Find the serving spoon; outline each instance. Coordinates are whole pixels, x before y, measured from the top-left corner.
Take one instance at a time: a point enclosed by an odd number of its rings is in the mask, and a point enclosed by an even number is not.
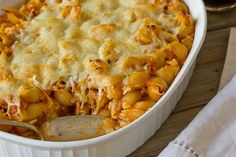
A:
[[[18,121],[8,120],[0,120],[0,125],[4,125],[22,127],[29,129],[33,131],[38,135],[41,140],[50,141],[74,141],[88,139],[100,136],[105,134],[105,126],[103,123],[104,117],[88,115],[81,115],[79,116],[73,116],[61,117],[57,118],[47,121],[39,128],[33,125],[26,123]]]

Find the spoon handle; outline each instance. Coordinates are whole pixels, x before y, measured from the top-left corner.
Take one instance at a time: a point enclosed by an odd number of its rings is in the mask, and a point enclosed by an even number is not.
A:
[[[44,140],[43,136],[39,130],[39,128],[33,125],[26,123],[23,122],[10,120],[9,120],[4,119],[0,120],[0,125],[15,126],[19,127],[23,127],[29,129],[33,131],[38,135],[41,140]]]

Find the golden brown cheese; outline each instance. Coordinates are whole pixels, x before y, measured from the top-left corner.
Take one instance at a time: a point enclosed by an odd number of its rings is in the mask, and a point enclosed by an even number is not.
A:
[[[110,40],[114,40],[114,47],[118,56],[116,60],[121,63],[124,57],[135,55],[140,55],[144,52],[139,51],[146,48],[150,50],[150,45],[152,41],[148,42],[146,47],[136,42],[133,38],[134,32],[138,29],[139,25],[147,21],[142,18],[150,17],[158,19],[160,14],[157,13],[163,10],[162,5],[154,6],[150,5],[138,6],[136,8],[134,2],[124,2],[124,1],[113,3],[111,1],[101,0],[88,0],[83,2],[75,2],[75,4],[81,6],[82,17],[86,15],[88,19],[85,19],[77,24],[63,18],[60,13],[61,8],[71,4],[67,1],[58,5],[52,1],[48,1],[49,5],[43,9],[43,12],[30,22],[18,37],[19,40],[14,44],[13,49],[14,56],[11,62],[10,68],[13,74],[17,79],[24,80],[32,78],[34,76],[43,89],[50,89],[53,83],[54,83],[60,78],[67,78],[71,77],[78,79],[79,74],[83,72],[87,73],[83,61],[90,58],[97,58],[105,59],[99,53],[106,42],[105,39]],[[159,45],[156,46],[163,46],[166,44],[164,39],[154,41]],[[136,22],[132,23],[132,16],[137,16]],[[145,8],[147,14],[150,12],[148,15],[144,14]],[[96,15],[92,13],[96,11]],[[137,31],[137,36],[139,35]]]

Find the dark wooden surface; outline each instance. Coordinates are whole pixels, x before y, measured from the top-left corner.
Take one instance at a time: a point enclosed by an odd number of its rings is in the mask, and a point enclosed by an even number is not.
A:
[[[230,27],[236,25],[236,9],[231,10],[231,11],[223,13],[208,13],[208,30],[207,34],[206,39],[200,52],[198,57],[197,64],[190,82],[187,88],[172,114],[157,132],[142,146],[128,157],[148,157],[157,156],[167,145],[171,141],[188,125],[202,108],[214,97],[217,92],[224,63],[227,49],[229,35],[230,31]]]

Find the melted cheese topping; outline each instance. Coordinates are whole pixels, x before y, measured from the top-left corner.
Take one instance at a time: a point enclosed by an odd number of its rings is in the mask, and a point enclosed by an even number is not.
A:
[[[58,3],[54,0],[46,0],[46,6],[42,10],[40,14],[32,20],[28,22],[26,26],[17,37],[17,40],[12,47],[13,54],[11,59],[0,58],[0,65],[4,65],[5,70],[1,74],[7,74],[12,78],[11,81],[0,81],[0,95],[3,97],[15,93],[22,86],[27,83],[33,83],[41,89],[47,90],[52,88],[52,85],[61,78],[72,81],[77,82],[89,76],[94,77],[99,82],[99,78],[105,78],[107,75],[116,74],[125,74],[123,64],[127,57],[134,56],[141,56],[152,53],[155,49],[164,47],[169,43],[164,35],[168,34],[173,38],[177,38],[179,27],[177,20],[177,15],[173,14],[165,15],[164,10],[165,4],[154,4],[150,1],[140,0],[119,0],[115,1],[103,0],[63,0],[62,3]],[[94,59],[98,59],[104,62],[106,65],[107,72],[101,77],[101,74],[94,74],[94,69],[90,70],[89,62]],[[155,28],[155,33],[159,35],[152,38],[153,32],[147,32],[145,27],[150,24]],[[106,81],[102,82],[96,84],[102,88]]]

